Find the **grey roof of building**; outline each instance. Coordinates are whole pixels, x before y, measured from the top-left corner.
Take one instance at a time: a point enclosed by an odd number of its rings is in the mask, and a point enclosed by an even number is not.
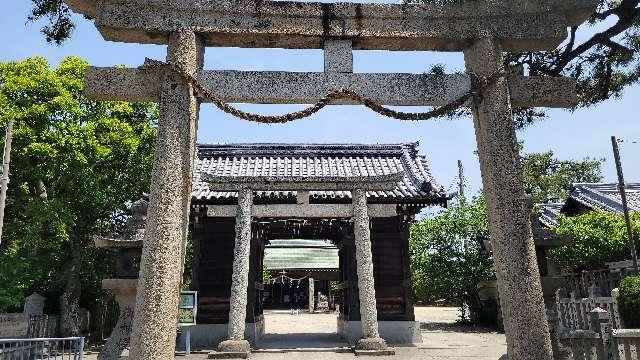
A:
[[[563,203],[558,203],[544,204],[540,205],[541,210],[540,221],[544,226],[553,227],[558,225],[557,218],[559,215],[565,212],[569,203],[576,202],[590,209],[600,209],[606,211],[617,213],[622,213],[623,211],[621,196],[617,183],[576,183],[572,185],[572,189],[567,200]],[[640,211],[640,183],[627,183],[625,189],[628,205],[630,211]]]
[[[590,208],[594,209],[599,208],[608,211],[618,213],[623,213],[621,194],[616,183],[578,183],[573,185],[573,189],[571,193],[570,198]],[[626,183],[625,190],[628,206],[630,211],[640,211],[640,183]]]
[[[426,156],[418,154],[418,143],[388,144],[367,145],[363,144],[257,144],[198,145],[192,196],[194,203],[206,204],[217,203],[233,203],[238,195],[234,192],[217,191],[202,179],[206,176],[236,176],[241,177],[264,176],[295,177],[339,177],[391,175],[400,172],[404,172],[404,177],[392,191],[369,191],[367,194],[371,203],[408,203],[428,205],[437,204],[446,205],[447,195],[442,187],[435,181],[429,170]],[[310,202],[315,203],[347,202],[351,200],[351,193],[347,191],[310,191]],[[255,200],[270,203],[295,201],[295,191],[258,191]]]
[[[564,203],[549,203],[540,205],[540,213],[539,220],[542,224],[544,226],[549,228],[554,227],[558,225],[557,221],[557,217],[561,214],[562,207],[564,206]]]
[[[272,270],[290,270],[294,269],[303,270],[339,270],[339,261],[338,248],[328,240],[318,240],[294,239],[292,240],[271,240],[269,245],[265,246],[264,264],[267,269]]]

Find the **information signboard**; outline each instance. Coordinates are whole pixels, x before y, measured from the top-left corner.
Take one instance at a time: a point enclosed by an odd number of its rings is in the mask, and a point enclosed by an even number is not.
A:
[[[183,326],[196,325],[197,309],[197,291],[185,291],[180,293],[179,307],[178,318],[178,325]]]

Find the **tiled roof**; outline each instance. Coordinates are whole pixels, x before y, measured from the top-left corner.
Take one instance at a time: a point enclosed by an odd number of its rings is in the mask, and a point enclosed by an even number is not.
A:
[[[210,188],[208,183],[203,181],[204,176],[236,176],[240,177],[263,176],[296,177],[342,177],[387,175],[404,172],[405,176],[392,191],[368,191],[369,202],[390,203],[445,204],[447,197],[445,191],[431,176],[425,156],[418,154],[417,143],[403,144],[369,145],[345,144],[241,144],[219,145],[199,145],[195,168],[193,190],[193,202],[203,204],[232,203],[238,195],[234,192],[223,192]],[[310,191],[310,199],[311,203],[326,203],[350,201],[351,195],[349,191]],[[295,191],[261,191],[256,193],[257,201],[268,203],[295,201]]]
[[[540,213],[539,220],[543,226],[551,228],[558,225],[557,218],[560,214],[562,208],[564,204],[562,203],[550,203],[548,204],[542,204],[540,207]]]
[[[617,213],[622,213],[623,211],[621,196],[617,183],[578,183],[573,185],[573,189],[570,195],[570,198],[590,208],[594,209],[598,208]],[[640,183],[627,183],[625,187],[628,206],[630,211],[640,211]]]
[[[339,261],[338,248],[327,240],[309,240],[296,239],[292,240],[271,240],[269,245],[265,246],[264,264],[267,269],[272,270],[281,270],[285,269],[290,270],[294,269],[327,270],[337,270],[339,267]]]
[[[568,205],[572,202],[576,202],[590,209],[600,209],[611,212],[618,213],[623,213],[621,197],[617,183],[575,183],[566,202],[562,203],[541,204],[541,210],[540,221],[544,226],[553,227],[558,225],[557,218],[561,213],[565,213]],[[629,209],[631,211],[640,211],[640,183],[627,183],[625,187]]]

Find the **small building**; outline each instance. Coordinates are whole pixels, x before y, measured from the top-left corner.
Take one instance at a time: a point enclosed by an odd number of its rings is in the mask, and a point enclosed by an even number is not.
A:
[[[234,178],[271,177],[298,179],[303,182],[307,178],[348,179],[352,178],[371,179],[394,176],[392,190],[366,191],[378,320],[381,336],[391,343],[411,343],[420,341],[419,326],[415,321],[409,264],[409,229],[417,214],[429,206],[446,206],[448,196],[430,173],[425,156],[418,153],[418,143],[369,145],[355,144],[263,144],[199,145],[196,158],[190,219],[194,251],[191,290],[198,291],[197,325],[191,329],[191,340],[195,347],[212,347],[225,338],[229,314],[238,193],[212,188],[207,178],[218,177]],[[273,265],[274,270],[287,271],[290,278],[300,278],[313,270],[319,279],[337,281],[340,292],[337,332],[354,343],[361,337],[361,330],[352,199],[351,191],[326,190],[318,191],[289,191],[278,189],[271,191],[254,191],[251,227],[250,263],[246,325],[246,339],[255,340],[264,332],[263,302],[265,289],[262,273],[264,264],[269,264],[268,254],[276,250],[278,245],[291,245],[300,240],[330,242],[333,255],[337,250],[338,264],[335,272],[335,257],[331,261],[331,269],[307,269],[310,265],[292,264]],[[298,253],[303,258],[309,254],[310,248],[299,247]]]
[[[550,228],[558,225],[557,219],[560,214],[567,216],[574,216],[584,214],[597,209],[622,214],[623,210],[621,195],[617,183],[574,183],[569,196],[563,203],[558,203],[544,204],[540,206],[541,210],[540,222],[545,226]],[[640,183],[626,183],[625,190],[628,206],[630,211],[640,211]]]
[[[623,213],[621,196],[617,183],[573,183],[566,201],[538,205],[539,214],[537,223],[533,222],[534,235],[538,252],[538,261],[542,277],[560,275],[560,270],[547,256],[548,249],[568,243],[568,239],[558,238],[551,229],[558,226],[558,216],[563,215],[568,217],[580,215],[599,209],[619,214]],[[630,211],[640,211],[640,183],[627,183],[625,188]]]
[[[340,280],[339,265],[339,249],[331,240],[313,239],[280,239],[270,241],[265,245],[264,256],[264,270],[269,273],[269,281],[263,284],[264,288],[262,299],[264,308],[294,308],[298,309],[308,308],[310,303],[317,305],[321,302],[325,302],[328,307],[333,308],[335,291],[332,292],[331,283],[335,284]],[[313,291],[313,302],[308,301]]]
[[[538,250],[538,262],[541,270],[543,289],[545,300],[552,300],[556,289],[563,287],[574,287],[566,282],[573,282],[570,274],[565,272],[548,257],[548,250],[568,243],[571,239],[559,238],[551,229],[559,225],[558,218],[561,214],[568,217],[581,215],[598,209],[619,214],[623,213],[621,195],[617,183],[573,183],[568,198],[563,202],[550,203],[539,205],[538,232],[534,224],[534,233],[536,240],[536,246]],[[640,183],[627,183],[625,187],[629,211],[640,211]],[[624,262],[611,265],[624,268]]]

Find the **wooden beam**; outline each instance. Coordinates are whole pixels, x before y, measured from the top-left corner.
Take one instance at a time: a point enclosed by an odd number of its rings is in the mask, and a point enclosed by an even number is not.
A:
[[[281,104],[305,104],[314,103],[332,90],[342,88],[350,88],[365,97],[385,105],[406,106],[439,106],[447,104],[468,91],[471,85],[470,77],[465,74],[438,75],[430,74],[331,73],[315,72],[302,73],[282,72],[230,71],[201,71],[198,75],[199,80],[209,89],[227,102],[236,103]],[[161,73],[157,71],[121,68],[106,68],[88,67],[86,74],[85,96],[96,100],[155,101],[159,99]],[[575,79],[563,77],[536,77],[514,76],[508,81],[513,105],[517,107],[556,107],[565,108],[577,105],[576,84]],[[354,101],[344,101],[339,104],[354,104]]]
[[[362,188],[367,190],[376,191],[392,190],[396,188],[398,182],[404,180],[404,171],[392,174],[372,176],[288,176],[284,177],[274,176],[253,176],[249,177],[241,176],[212,176],[206,174],[202,175],[203,180],[209,184],[209,188],[218,191],[238,191],[242,189],[250,189],[254,191],[351,191],[357,188]]]
[[[500,39],[505,51],[551,50],[559,45],[566,36],[567,27],[581,23],[595,10],[596,0],[483,0],[449,4],[394,4],[326,3],[290,1],[234,0],[201,1],[195,0],[102,0],[65,0],[74,10],[94,19],[96,26],[107,41],[167,44],[169,33],[175,30],[177,23],[182,27],[196,29],[209,46],[292,48],[322,48],[323,39],[330,38],[353,39],[355,49],[374,50],[415,50],[460,51],[481,33]]]
[[[253,205],[252,210],[252,216],[255,218],[349,218],[353,217],[353,206],[350,204],[271,204],[269,205]],[[374,218],[391,217],[397,216],[397,204],[368,204],[369,216]],[[236,217],[237,205],[207,205],[207,217]]]

